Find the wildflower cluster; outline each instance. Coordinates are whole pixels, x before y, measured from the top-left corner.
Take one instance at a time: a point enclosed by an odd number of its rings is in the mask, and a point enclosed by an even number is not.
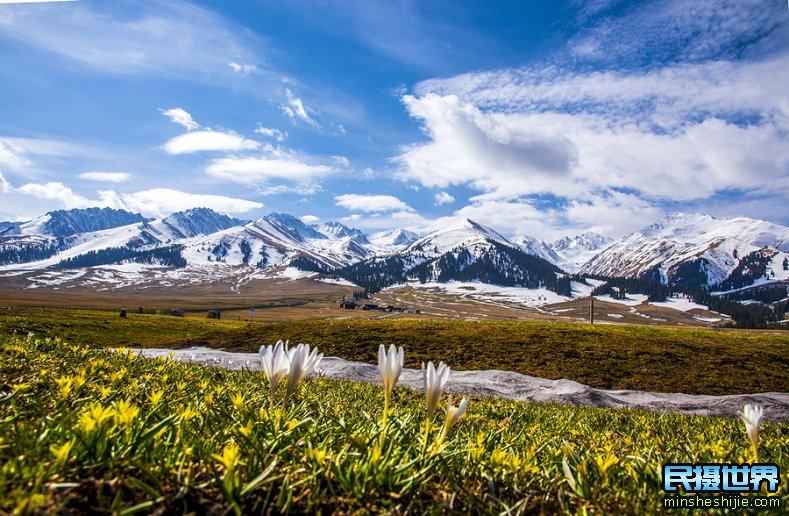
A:
[[[278,384],[287,377],[287,384],[285,398],[286,402],[299,383],[314,370],[323,358],[323,354],[318,354],[317,348],[310,349],[310,344],[300,344],[294,348],[288,348],[288,342],[279,341],[273,346],[261,346],[259,352],[262,368],[269,381],[271,390],[271,399],[273,403]]]
[[[113,352],[25,335],[14,338],[0,338],[0,513],[231,513],[393,513],[406,512],[651,514],[660,511],[662,463],[750,462],[754,446],[763,461],[777,464],[783,473],[778,495],[788,504],[789,438],[782,424],[761,422],[759,407],[744,409],[747,436],[740,421],[619,409],[601,409],[479,398],[467,412],[468,401],[450,403],[440,432],[434,430],[451,371],[444,365],[427,363],[423,370],[425,394],[406,389],[393,392],[403,370],[399,349],[384,351],[389,390],[397,414],[382,428],[380,414],[381,386],[320,378],[303,380],[319,363],[316,349],[282,344],[264,348],[268,372],[236,371],[179,363],[167,358],[145,359],[132,352]],[[294,375],[288,403],[273,403],[268,388],[274,377],[275,398]]]

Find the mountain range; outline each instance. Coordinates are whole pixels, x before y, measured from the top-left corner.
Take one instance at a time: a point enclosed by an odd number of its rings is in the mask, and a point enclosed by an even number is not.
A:
[[[494,230],[467,219],[423,236],[401,228],[369,235],[338,222],[309,225],[291,214],[273,213],[254,221],[239,220],[205,208],[193,208],[155,220],[122,210],[92,208],[54,211],[27,222],[0,222],[0,273],[5,275],[44,270],[52,271],[127,264],[204,271],[207,282],[242,268],[290,277],[293,269],[340,277],[372,290],[407,281],[477,281],[506,286],[543,287],[571,296],[570,278],[583,282],[579,277],[644,279],[664,285],[707,290],[741,288],[773,281],[786,281],[789,275],[783,266],[789,252],[789,227],[747,218],[720,219],[704,214],[673,214],[654,224],[616,240],[589,232],[547,243],[527,236],[510,240]]]

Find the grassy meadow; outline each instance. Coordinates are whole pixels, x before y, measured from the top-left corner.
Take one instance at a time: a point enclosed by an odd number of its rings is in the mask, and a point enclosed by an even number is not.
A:
[[[521,403],[497,399],[473,399],[468,410],[442,443],[438,438],[444,411],[436,413],[432,431],[426,439],[426,408],[422,394],[396,387],[388,423],[382,423],[383,397],[381,386],[315,378],[305,379],[286,405],[281,390],[272,404],[264,375],[259,372],[224,370],[113,352],[76,341],[19,335],[0,339],[0,511],[22,514],[63,512],[172,513],[348,512],[353,513],[462,511],[467,512],[642,514],[658,512],[661,498],[660,472],[663,462],[747,462],[752,458],[749,441],[741,421],[636,411]],[[784,424],[762,424],[760,460],[779,464],[782,474],[779,496],[789,504],[789,428]],[[444,394],[441,407],[460,400]],[[153,337],[140,329],[140,340]]]
[[[503,369],[549,379],[566,378],[604,389],[629,389],[696,394],[728,394],[789,391],[789,334],[748,333],[735,331],[678,329],[638,326],[622,326],[513,321],[347,320],[309,320],[266,323],[131,314],[124,320],[113,312],[17,308],[0,310],[0,335],[33,333],[38,337],[61,338],[66,341],[96,347],[148,347],[179,348],[197,346],[224,348],[230,351],[257,351],[261,344],[272,344],[280,339],[313,344],[327,355],[371,363],[376,363],[378,344],[404,346],[406,367],[418,367],[424,360],[444,361],[454,369]]]

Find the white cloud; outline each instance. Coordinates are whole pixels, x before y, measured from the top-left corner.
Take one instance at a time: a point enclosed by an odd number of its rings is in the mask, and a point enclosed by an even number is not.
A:
[[[335,197],[336,205],[346,208],[353,211],[362,211],[370,213],[375,212],[394,212],[401,211],[405,212],[414,211],[411,207],[396,197],[388,195],[375,195],[343,194]]]
[[[306,224],[313,224],[317,223],[321,220],[319,217],[312,215],[305,215],[301,217],[300,216],[300,220]]]
[[[590,230],[617,237],[660,219],[667,200],[675,206],[708,204],[732,191],[751,196],[751,205],[755,196],[789,195],[789,92],[779,85],[789,82],[789,53],[760,61],[719,61],[664,66],[643,71],[591,72],[562,72],[557,68],[536,69],[526,68],[467,74],[448,79],[426,81],[416,87],[417,95],[402,98],[410,115],[422,123],[427,141],[404,147],[394,161],[398,166],[398,178],[433,189],[462,184],[481,193],[452,217],[471,218],[508,234],[551,238],[559,229],[565,232]],[[544,193],[555,200],[546,205],[533,202]]]
[[[432,140],[427,143],[405,147],[395,160],[399,165],[398,178],[415,181],[427,187],[444,188],[451,185],[467,185],[485,192],[498,191],[509,197],[548,191],[558,184],[567,182],[571,169],[577,158],[577,147],[565,135],[552,131],[537,121],[529,123],[505,114],[485,112],[453,95],[443,96],[429,94],[421,98],[407,96],[403,99],[411,115],[423,121],[425,131]]]
[[[132,193],[117,193],[111,190],[99,192],[100,196],[100,205],[123,209],[154,217],[162,217],[174,212],[196,207],[206,207],[227,214],[238,214],[262,208],[263,204],[258,202],[218,195],[190,193],[173,189],[158,188]]]
[[[94,181],[103,182],[120,183],[125,182],[131,179],[131,175],[123,172],[86,172],[79,175],[80,178]]]
[[[296,182],[313,180],[333,172],[332,166],[308,164],[293,157],[226,157],[216,159],[210,162],[206,169],[206,173],[214,177],[244,184],[265,184],[274,179]]]
[[[435,203],[437,205],[441,205],[450,203],[454,202],[455,198],[450,194],[446,192],[442,191],[443,192],[436,193],[434,197]]]
[[[60,208],[68,209],[94,207],[108,207],[142,213],[147,216],[160,217],[174,212],[196,207],[207,207],[223,213],[231,214],[242,213],[263,207],[263,203],[213,194],[196,194],[168,188],[159,188],[129,193],[119,193],[112,190],[102,190],[98,192],[98,199],[91,199],[75,192],[69,187],[60,182],[36,183],[27,183],[15,189],[0,173],[0,195],[11,195],[18,216],[22,215],[23,207],[32,204],[28,199],[47,201],[54,201],[54,205],[50,203],[37,203],[35,208],[45,210]],[[37,215],[40,213],[34,212],[28,215]]]
[[[166,110],[160,110],[164,116],[168,117],[171,121],[184,127],[189,131],[200,128],[199,124],[193,120],[191,114],[181,108],[174,108]]]
[[[234,73],[227,65],[231,62],[254,62],[259,58],[260,42],[253,34],[192,3],[178,0],[163,2],[123,2],[118,9],[108,9],[103,5],[92,2],[75,2],[66,8],[55,7],[17,8],[0,18],[0,33],[30,45],[34,45],[103,71],[118,74],[157,73],[165,76],[210,82],[220,82],[221,78]]]
[[[25,157],[26,151],[19,146],[11,142],[2,140],[0,138],[0,164],[8,167],[12,169],[20,169],[30,164],[30,160]]]
[[[401,228],[420,233],[425,232],[426,228],[430,227],[431,221],[425,218],[417,212],[410,210],[404,210],[400,211],[385,212],[358,214],[352,214],[338,219],[343,223],[360,229],[366,231],[377,231]]]
[[[351,164],[348,158],[344,156],[336,155],[332,155],[331,158],[333,160],[337,163],[342,166],[347,167]]]
[[[60,182],[50,182],[45,184],[33,183],[28,183],[16,189],[17,192],[39,199],[51,200],[58,201],[61,205],[67,209],[76,208],[84,208],[96,205],[96,202],[78,194]]]
[[[234,72],[243,75],[249,75],[249,74],[257,71],[257,66],[253,64],[240,64],[235,62],[231,62],[227,64]]]
[[[0,164],[17,172],[24,171],[31,168],[44,158],[48,160],[77,156],[97,156],[97,150],[61,141],[42,138],[0,137]]]
[[[255,129],[255,133],[270,137],[274,137],[278,142],[284,141],[287,137],[287,133],[281,131],[277,129],[259,126]]]
[[[320,124],[313,118],[309,115],[301,99],[293,94],[291,90],[286,88],[285,93],[287,97],[287,103],[281,106],[283,113],[293,120],[300,120],[314,127],[320,127]]]
[[[10,184],[5,178],[2,173],[2,171],[0,171],[0,193],[6,193],[10,192],[12,188]]]
[[[164,150],[170,154],[181,154],[208,151],[231,151],[252,150],[260,148],[260,143],[255,141],[246,139],[234,133],[222,131],[201,130],[187,133],[173,138],[164,145]]]

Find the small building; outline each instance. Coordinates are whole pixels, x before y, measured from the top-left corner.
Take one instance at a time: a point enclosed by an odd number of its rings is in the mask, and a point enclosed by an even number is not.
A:
[[[357,303],[356,302],[351,300],[352,301],[343,301],[338,304],[340,305],[338,305],[340,309],[352,309],[350,310],[356,309],[357,305]]]
[[[365,304],[362,306],[362,310],[368,311],[373,310],[379,310],[379,306],[376,304]]]
[[[207,318],[210,319],[221,319],[220,315],[221,315],[219,310],[209,310],[207,314]]]

